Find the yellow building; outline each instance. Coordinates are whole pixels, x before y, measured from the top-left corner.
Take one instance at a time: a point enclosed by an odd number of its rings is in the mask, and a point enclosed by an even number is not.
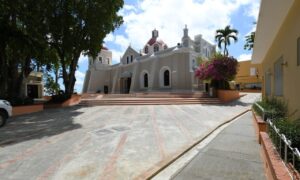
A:
[[[252,89],[250,90],[260,90],[262,86],[262,68],[261,64],[253,64],[252,65],[251,60],[247,61],[243,61],[239,62],[239,66],[238,69],[237,74],[234,81],[236,90],[237,89],[244,90]]]
[[[43,87],[44,89],[43,80],[43,74],[44,73],[40,72],[32,71],[26,79],[25,78],[23,89],[24,87],[24,94],[27,98],[28,97],[35,99],[39,99],[43,98],[44,92]]]
[[[289,114],[294,116],[292,118],[300,118],[300,0],[275,0],[277,1],[262,0],[260,10],[253,53],[252,60],[253,58],[253,63],[262,63],[264,76],[263,91],[264,96],[273,96],[284,100],[288,106]]]

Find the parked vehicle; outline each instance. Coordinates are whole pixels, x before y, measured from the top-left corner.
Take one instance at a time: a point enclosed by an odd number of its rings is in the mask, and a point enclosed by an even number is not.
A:
[[[11,104],[7,101],[5,100],[1,100],[0,98],[0,127],[4,126],[8,118],[12,116],[12,108]]]

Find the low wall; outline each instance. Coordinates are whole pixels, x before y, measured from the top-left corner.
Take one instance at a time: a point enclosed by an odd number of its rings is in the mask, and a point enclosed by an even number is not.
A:
[[[260,132],[261,140],[261,153],[263,157],[265,172],[268,180],[288,180],[292,179],[287,168],[284,163],[281,159],[278,153],[273,145],[271,140],[266,132]]]
[[[239,91],[233,90],[217,90],[217,97],[223,102],[229,102],[240,98],[240,96]]]
[[[266,122],[262,119],[262,117],[257,114],[256,113],[252,108],[253,120],[253,121],[256,133],[257,139],[260,145],[261,143],[260,132],[266,132],[267,128]]]
[[[71,97],[71,98],[64,102],[62,104],[63,107],[71,106],[79,104],[81,100],[81,95],[73,94]]]
[[[43,111],[44,107],[44,105],[42,104],[36,104],[38,105],[34,105],[18,106],[14,106],[12,109],[12,116],[16,116],[26,114],[42,111]]]
[[[53,98],[50,96],[43,96],[43,99],[47,101],[51,100]]]
[[[60,104],[45,104],[45,108],[56,108],[67,107],[79,104],[81,100],[81,95],[77,95],[75,94],[73,95],[72,95],[70,99],[67,100]]]

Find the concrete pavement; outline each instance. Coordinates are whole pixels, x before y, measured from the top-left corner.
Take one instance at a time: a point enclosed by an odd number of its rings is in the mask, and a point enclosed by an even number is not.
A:
[[[76,107],[46,110],[42,112],[11,118],[7,125],[0,130],[0,179],[76,179],[143,179],[163,163],[167,162],[184,149],[197,140],[203,137],[217,126],[247,109],[261,95],[257,94],[250,94],[230,104],[212,105],[182,105],[116,106]]]
[[[252,115],[250,111],[239,118],[223,130],[204,148],[195,156],[193,160],[184,167],[173,179],[176,180],[194,180],[198,179],[227,180],[240,179],[255,180],[266,179],[264,172],[263,163],[260,156],[259,145],[256,140],[254,127],[252,121]]]

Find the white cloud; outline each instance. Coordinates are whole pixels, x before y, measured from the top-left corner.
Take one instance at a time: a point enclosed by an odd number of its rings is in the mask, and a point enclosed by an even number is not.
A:
[[[256,22],[258,18],[260,4],[260,0],[253,0],[253,1],[250,5],[249,10],[248,8],[247,14],[248,16],[253,17],[253,18]]]
[[[113,62],[111,63],[115,64],[120,62],[121,55],[122,57],[124,53],[124,51],[120,51],[112,49],[111,52],[112,50],[112,60]]]
[[[88,56],[83,56],[85,55],[81,54],[78,61],[78,64],[82,64],[83,63],[88,62]]]
[[[113,34],[111,33],[109,34],[105,37],[104,42],[111,42],[115,40],[115,38]]]
[[[182,30],[186,23],[189,29],[189,34],[191,38],[198,34],[202,34],[204,38],[211,42],[214,42],[215,29],[222,28],[231,23],[231,15],[242,6],[247,6],[249,10],[248,15],[253,17],[255,14],[258,0],[203,0],[199,1],[191,0],[139,0],[136,6],[126,5],[124,7],[119,13],[124,17],[124,35],[115,35],[113,38],[111,34],[106,37],[106,41],[113,41],[118,49],[111,49],[112,51],[117,53],[122,52],[122,54],[129,44],[138,51],[143,48],[144,45],[151,36],[151,32],[155,27],[159,32],[159,37],[167,43],[169,47],[174,46],[179,42],[180,42],[183,34]],[[119,54],[113,56],[114,63],[119,61]]]
[[[84,81],[85,75],[85,73],[83,73],[78,70],[76,70],[75,75],[76,78],[75,87],[74,87],[77,93],[81,93]]]
[[[75,77],[78,78],[83,79],[85,76],[86,75],[78,70],[75,72]]]
[[[129,39],[122,35],[116,35],[115,38],[115,43],[121,47],[121,51],[122,49],[123,51],[128,47],[130,43]]]
[[[236,59],[239,61],[244,61],[251,60],[252,54],[242,54]]]

